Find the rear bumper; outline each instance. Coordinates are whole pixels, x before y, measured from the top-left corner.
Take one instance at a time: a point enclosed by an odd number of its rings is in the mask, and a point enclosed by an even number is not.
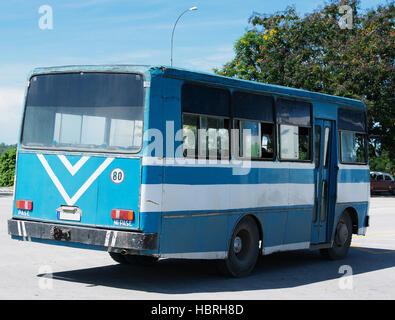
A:
[[[77,243],[86,245],[99,246],[110,249],[113,248],[137,250],[154,250],[158,248],[157,239],[157,234],[151,233],[151,234],[128,231],[122,231],[85,227],[29,221],[25,220],[8,219],[8,233],[12,236],[20,237],[29,239],[55,240],[61,242]]]

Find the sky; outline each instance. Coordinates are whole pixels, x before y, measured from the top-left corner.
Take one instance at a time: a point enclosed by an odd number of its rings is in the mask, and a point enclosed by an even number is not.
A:
[[[13,144],[17,142],[22,112],[24,93],[28,73],[36,67],[81,64],[139,64],[170,65],[170,43],[172,30],[177,17],[185,10],[196,5],[199,9],[195,11],[188,11],[178,22],[174,36],[173,66],[212,73],[213,68],[220,67],[234,57],[233,45],[249,27],[248,20],[253,12],[270,14],[284,9],[288,6],[294,6],[299,15],[314,11],[324,4],[324,0],[245,0],[241,1],[229,0],[63,0],[9,0],[0,2],[0,143]],[[387,2],[389,0],[361,0],[361,9],[365,10]],[[52,11],[52,27],[47,17],[48,13],[43,6],[49,6]]]

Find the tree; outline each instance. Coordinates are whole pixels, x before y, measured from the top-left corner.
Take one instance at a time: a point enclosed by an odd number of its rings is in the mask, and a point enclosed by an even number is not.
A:
[[[333,0],[319,9],[300,18],[293,7],[287,7],[285,11],[269,15],[255,13],[249,18],[252,26],[235,44],[235,57],[220,70],[214,69],[217,74],[244,79],[292,87],[362,100],[368,107],[369,133],[376,136],[384,151],[388,152],[389,159],[393,162],[395,149],[394,114],[394,58],[395,54],[394,37],[394,3],[379,6],[364,13],[360,13],[359,0],[351,0],[345,1]],[[349,5],[352,9],[352,29],[341,29],[338,22],[345,13],[339,13],[340,5]]]
[[[0,186],[13,186],[14,180],[15,169],[16,155],[16,149],[14,148],[5,152],[0,158]]]
[[[16,148],[16,144],[14,145],[8,145],[4,143],[0,143],[0,156],[5,152],[10,149],[15,148]]]

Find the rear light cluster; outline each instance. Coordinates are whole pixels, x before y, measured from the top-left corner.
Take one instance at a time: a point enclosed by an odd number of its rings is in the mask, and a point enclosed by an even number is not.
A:
[[[32,201],[24,200],[17,200],[16,203],[16,207],[17,209],[26,210],[32,210],[33,208],[33,203]]]
[[[131,210],[113,209],[111,212],[111,218],[115,220],[127,220],[131,221],[134,220],[134,212],[135,211]]]

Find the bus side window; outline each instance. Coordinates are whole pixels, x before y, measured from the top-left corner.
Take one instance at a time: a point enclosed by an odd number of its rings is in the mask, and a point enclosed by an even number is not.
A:
[[[182,110],[183,150],[184,157],[219,159],[228,159],[230,146],[229,131],[229,120],[230,96],[229,91],[225,89],[206,86],[190,83],[185,83],[182,88],[181,98]]]
[[[185,114],[183,114],[183,155],[186,157],[195,157],[197,154],[197,133],[198,123],[199,117],[195,115]]]
[[[234,150],[235,156],[243,158],[262,159],[273,160],[275,155],[274,146],[274,125],[273,98],[269,96],[247,92],[235,91],[232,95],[232,108],[234,120],[233,127],[236,131]]]
[[[279,98],[277,101],[277,122],[279,126],[279,144],[280,153],[279,155],[281,160],[306,161],[310,161],[312,158],[311,142],[312,138],[311,117],[311,107],[309,103]]]
[[[366,125],[366,118],[364,112],[348,109],[338,109],[338,125],[340,138],[341,158],[341,163],[366,164],[367,162],[367,157],[366,148],[367,144]]]

